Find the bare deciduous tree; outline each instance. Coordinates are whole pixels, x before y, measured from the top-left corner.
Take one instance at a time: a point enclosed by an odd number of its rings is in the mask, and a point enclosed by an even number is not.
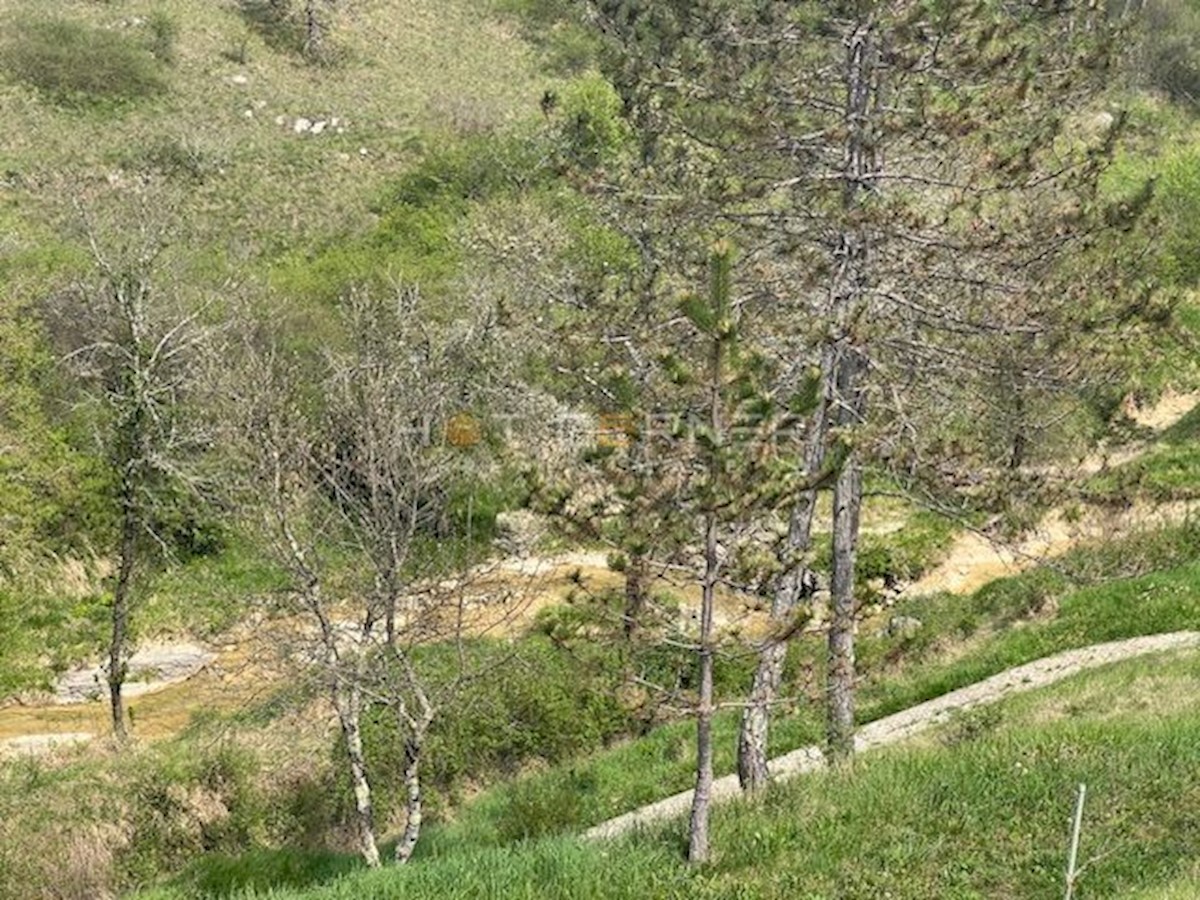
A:
[[[161,533],[162,517],[172,505],[194,504],[203,491],[196,462],[213,440],[202,411],[192,403],[204,380],[205,354],[214,347],[214,331],[202,321],[204,306],[189,306],[159,260],[169,240],[156,216],[142,215],[137,225],[105,223],[83,217],[95,275],[54,298],[46,307],[52,334],[65,349],[64,362],[83,396],[99,450],[107,468],[116,524],[112,547],[116,571],[113,580],[106,667],[113,733],[123,741],[128,734],[123,694],[131,648],[131,629],[138,588],[152,560],[172,553],[171,536]],[[110,229],[121,229],[120,240]]]
[[[442,706],[473,676],[465,664],[450,679],[432,680],[422,669],[416,648],[439,641],[462,642],[477,625],[469,576],[457,570],[470,562],[474,535],[449,523],[448,497],[455,482],[474,477],[479,447],[466,446],[446,429],[450,420],[477,404],[490,379],[473,366],[484,363],[495,338],[487,319],[435,327],[425,322],[415,293],[402,292],[386,300],[355,293],[345,300],[345,348],[307,359],[275,348],[248,347],[247,366],[238,381],[248,389],[238,402],[246,491],[262,514],[262,535],[290,577],[293,608],[305,623],[289,639],[294,654],[321,674],[340,729],[347,773],[352,787],[360,853],[369,866],[381,865],[371,777],[363,735],[363,716],[369,705],[389,708],[404,747],[405,827],[395,852],[396,862],[406,862],[417,843],[423,818],[420,769],[428,730]],[[492,624],[517,610],[493,596]]]

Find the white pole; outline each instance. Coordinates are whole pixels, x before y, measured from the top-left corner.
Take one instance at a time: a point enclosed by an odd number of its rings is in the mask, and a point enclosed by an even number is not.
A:
[[[1065,900],[1072,900],[1077,876],[1077,859],[1086,789],[1086,785],[1082,783],[1079,786],[1077,800],[1075,808],[1066,876],[1066,885]]]

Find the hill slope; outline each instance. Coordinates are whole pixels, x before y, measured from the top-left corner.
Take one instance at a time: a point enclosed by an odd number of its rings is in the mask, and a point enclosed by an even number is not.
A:
[[[687,870],[678,859],[678,827],[661,828],[612,844],[556,839],[491,850],[468,850],[404,869],[354,875],[319,889],[236,894],[282,898],[499,897],[703,897],[982,898],[1059,898],[1074,787],[1083,781],[1090,788],[1081,857],[1089,863],[1083,882],[1089,896],[1125,896],[1159,881],[1165,897],[1189,884],[1200,827],[1196,795],[1200,761],[1194,750],[1200,734],[1196,653],[1189,651],[1117,664],[1007,702],[991,710],[954,719],[918,746],[864,756],[851,775],[817,774],[772,789],[761,801],[720,807],[714,821],[718,861],[703,870]],[[219,880],[239,872],[253,883],[252,871],[211,868],[191,884],[146,897],[190,897],[238,883]]]

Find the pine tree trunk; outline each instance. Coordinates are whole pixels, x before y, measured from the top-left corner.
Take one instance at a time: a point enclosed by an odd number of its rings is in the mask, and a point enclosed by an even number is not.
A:
[[[856,674],[854,640],[855,616],[854,583],[856,553],[862,495],[862,472],[857,453],[853,451],[845,462],[836,484],[834,499],[833,564],[831,582],[831,615],[828,634],[827,701],[827,756],[831,765],[843,765],[852,757],[854,742],[855,682]]]
[[[631,553],[627,565],[625,575],[625,604],[623,614],[623,631],[626,639],[634,637],[640,626],[645,607],[647,566],[646,557],[640,553]]]
[[[738,746],[737,767],[741,789],[750,792],[760,790],[768,781],[770,707],[777,697],[782,678],[787,649],[784,640],[772,640],[760,652],[749,697],[743,712]],[[807,565],[807,557],[811,544],[811,531],[818,491],[815,486],[798,495],[792,510],[786,547],[786,566],[776,585],[772,600],[771,621],[777,628],[785,628],[794,615],[798,605],[809,596],[814,577]],[[805,449],[806,474],[812,478],[824,464],[833,353],[827,348],[822,355],[822,388],[819,403],[813,413]]]
[[[712,635],[717,567],[717,539],[716,516],[710,512],[707,517],[705,548],[705,578],[703,587],[700,629],[699,673],[699,699],[697,711],[697,758],[696,781],[690,818],[688,860],[694,864],[707,862],[710,857],[709,824],[713,778],[712,721],[714,709],[713,680],[714,650]]]
[[[712,307],[718,326],[712,337],[709,377],[709,409],[712,447],[708,452],[707,490],[710,506],[704,511],[704,567],[699,644],[699,693],[697,713],[697,755],[696,780],[689,826],[688,862],[692,864],[706,863],[710,857],[709,823],[713,781],[712,719],[715,712],[713,678],[715,648],[713,630],[715,595],[720,569],[718,546],[718,507],[714,504],[722,481],[722,454],[724,450],[723,399],[725,348],[731,334],[721,325],[728,313],[729,279],[729,248],[715,248],[712,260]]]
[[[856,673],[854,640],[856,555],[863,493],[861,459],[852,441],[835,485],[832,541],[831,610],[828,635],[827,678],[827,755],[831,765],[844,765],[854,753],[855,690]],[[842,432],[859,424],[864,415],[865,395],[861,384],[866,362],[858,350],[851,345],[849,336],[838,343],[836,364],[836,400],[838,405],[837,424]]]
[[[875,24],[869,19],[858,24],[846,41],[845,98],[846,139],[843,178],[843,207],[848,217],[834,257],[838,273],[833,286],[833,311],[837,330],[834,351],[834,419],[847,452],[835,485],[832,542],[831,611],[828,634],[827,669],[827,753],[830,765],[844,765],[852,756],[854,747],[855,663],[854,640],[855,616],[854,583],[862,497],[862,462],[849,431],[864,421],[866,400],[862,382],[867,372],[867,360],[854,333],[870,292],[872,269],[870,233],[858,219],[865,192],[875,189],[872,177],[883,165],[876,146],[875,124],[880,112],[882,74]]]

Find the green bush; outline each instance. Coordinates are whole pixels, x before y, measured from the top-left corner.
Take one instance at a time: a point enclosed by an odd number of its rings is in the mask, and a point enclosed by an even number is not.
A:
[[[583,169],[592,169],[612,160],[629,141],[632,133],[629,125],[622,116],[622,102],[612,85],[600,75],[589,75],[575,80],[564,88],[560,102],[564,151],[569,163]]]
[[[629,642],[587,627],[563,643],[535,633],[514,644],[480,640],[466,647],[468,670],[486,671],[486,677],[473,679],[457,699],[447,704],[430,729],[422,770],[434,818],[462,787],[516,774],[532,764],[556,763],[605,746],[617,738],[638,734],[672,716],[671,703],[683,708],[694,689],[695,654],[682,647],[653,642]],[[404,734],[398,731],[393,711],[379,707],[369,715],[363,729],[382,822],[403,803]],[[715,674],[716,692],[722,698],[740,697],[751,678],[752,655],[719,656]],[[422,648],[417,662],[432,684],[449,679],[457,666],[457,650],[448,646]],[[543,825],[529,825],[532,834],[555,829],[555,822],[575,821],[568,810],[557,816],[544,808],[537,816]],[[632,681],[663,686],[664,692],[624,690]],[[336,817],[349,821],[348,798]],[[544,803],[542,799],[524,798],[517,806]],[[349,798],[348,784],[335,795]]]
[[[280,52],[299,55],[303,53],[306,41],[302,19],[294,13],[291,0],[238,0],[237,7],[247,27],[258,34],[267,46]]]
[[[613,688],[614,674],[604,671],[603,661],[589,665],[537,636],[514,647],[499,642],[479,641],[467,648],[469,670],[486,671],[488,676],[473,680],[456,702],[447,706],[432,727],[427,741],[423,771],[436,808],[439,798],[456,792],[463,783],[514,773],[534,760],[554,762],[604,743],[629,730],[630,716],[618,703]],[[396,729],[394,715],[388,709],[375,709],[365,725],[364,734],[376,786],[381,819],[403,801],[404,736]],[[433,683],[450,678],[458,663],[454,647],[424,647],[418,662]]]
[[[553,770],[546,777],[536,780],[523,780],[515,783],[496,822],[497,837],[505,844],[574,830],[581,818],[584,799],[599,788],[595,774],[589,770]]]
[[[1148,84],[1166,93],[1171,99],[1195,105],[1200,101],[1200,9],[1187,0],[1151,0],[1143,6],[1143,34],[1139,65],[1142,77]]]
[[[154,96],[165,92],[167,85],[152,54],[126,34],[61,19],[20,19],[10,25],[8,38],[0,49],[0,66],[12,78],[33,86],[57,103],[73,106],[103,103],[122,103]]]
[[[267,815],[267,805],[252,783],[258,762],[247,752],[226,743],[196,751],[179,748],[174,756],[146,758],[125,793],[129,803],[131,836],[128,846],[118,859],[125,883],[145,883],[164,871],[176,871],[201,852],[238,852],[249,848]]]
[[[514,133],[479,135],[429,147],[419,163],[395,180],[372,207],[380,222],[367,234],[332,234],[317,247],[287,248],[272,268],[272,287],[284,295],[324,303],[334,302],[353,285],[384,288],[398,280],[421,285],[423,296],[434,297],[444,294],[461,264],[462,251],[457,234],[473,206],[546,184],[554,173],[546,163],[551,153],[543,136]]]
[[[150,34],[149,49],[152,55],[161,63],[165,65],[173,65],[176,61],[176,44],[179,32],[179,26],[171,16],[162,10],[158,10],[151,14],[146,24]]]

